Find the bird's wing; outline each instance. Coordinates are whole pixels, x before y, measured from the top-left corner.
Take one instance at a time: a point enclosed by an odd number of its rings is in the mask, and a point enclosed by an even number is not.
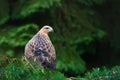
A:
[[[51,41],[48,40],[44,37],[40,37],[42,36],[38,37],[37,37],[35,41],[30,44],[32,48],[33,49],[31,49],[34,55],[34,61],[35,61],[40,65],[47,68],[49,67],[50,68],[54,68],[55,64],[55,58],[53,58],[52,52],[54,47],[53,46],[51,42]]]
[[[48,56],[49,53],[47,48],[49,47],[49,43],[47,41],[46,43],[46,38],[43,36],[39,36],[39,38],[38,36],[34,42],[35,49],[34,50],[34,55],[37,56],[41,55],[46,56]]]

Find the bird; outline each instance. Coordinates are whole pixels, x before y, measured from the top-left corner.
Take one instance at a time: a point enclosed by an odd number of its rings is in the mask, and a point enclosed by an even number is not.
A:
[[[25,46],[25,50],[24,54],[25,60],[26,60],[30,63],[33,62],[38,64],[36,65],[38,65],[44,68],[48,68],[54,70],[56,69],[56,54],[54,46],[51,41],[49,37],[49,33],[52,32],[54,32],[53,28],[50,26],[46,25],[44,26],[32,37]]]

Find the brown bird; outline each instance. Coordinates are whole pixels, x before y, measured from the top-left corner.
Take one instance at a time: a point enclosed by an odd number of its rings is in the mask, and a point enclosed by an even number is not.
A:
[[[56,56],[55,49],[48,35],[50,32],[53,32],[53,28],[49,26],[45,25],[47,26],[43,26],[37,34],[33,36],[33,38],[26,44],[25,49],[25,59],[30,62],[34,62],[33,61],[38,64],[38,65],[43,67],[44,68],[54,69],[52,70],[56,69]]]

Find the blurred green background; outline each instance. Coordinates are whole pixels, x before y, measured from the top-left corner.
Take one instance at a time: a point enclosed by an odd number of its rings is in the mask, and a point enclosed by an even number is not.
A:
[[[106,66],[104,67],[112,68],[112,67],[120,64],[120,35],[119,37],[120,31],[120,0],[65,0],[0,0],[0,69],[1,73],[0,74],[1,79],[6,80],[16,80],[16,78],[7,77],[1,75],[4,74],[5,76],[5,71],[9,71],[9,69],[13,69],[14,68],[9,66],[13,65],[14,67],[14,59],[21,59],[24,54],[24,49],[25,45],[32,37],[34,35],[39,31],[41,27],[45,25],[49,25],[53,27],[55,31],[55,33],[50,34],[50,37],[54,45],[56,50],[57,60],[57,69],[60,71],[56,72],[63,77],[63,74],[68,77],[75,76],[83,76],[85,72],[97,67],[101,67]],[[22,74],[24,75],[20,76],[20,80],[24,80],[25,79],[21,79],[26,75]],[[18,61],[17,65],[22,63]],[[35,80],[31,78],[27,80]],[[6,75],[10,75],[7,72]],[[63,80],[61,77],[59,80]],[[22,71],[25,73],[27,72]],[[22,65],[24,65],[23,62]],[[17,73],[20,71],[16,72]],[[18,76],[17,79],[18,80]]]

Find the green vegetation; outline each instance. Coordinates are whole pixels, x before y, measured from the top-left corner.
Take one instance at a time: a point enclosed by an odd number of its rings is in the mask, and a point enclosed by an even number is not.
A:
[[[116,66],[111,69],[107,69],[106,67],[101,68],[103,69],[97,68],[93,69],[92,72],[85,73],[87,74],[85,76],[86,78],[92,80],[90,79],[97,80],[119,80],[120,78],[120,66]]]
[[[98,80],[102,79],[105,80],[119,80],[119,66],[110,69],[104,68],[101,70],[101,67],[105,66],[108,67],[112,67],[119,64],[119,59],[120,60],[119,56],[120,42],[119,34],[120,30],[119,25],[120,27],[120,9],[119,0],[70,0],[72,1],[64,0],[28,0],[30,1],[22,0],[0,0],[0,80],[39,80],[43,80],[47,79],[54,80],[59,80],[70,79],[77,80],[87,80],[91,79]],[[24,54],[24,47],[27,42],[31,39],[33,35],[37,33],[42,26],[47,25],[45,24],[52,26],[56,32],[50,35],[51,39],[54,45],[56,50],[57,60],[57,71],[45,70],[45,73],[41,73],[42,69],[40,68],[33,70],[23,61],[21,61],[21,58]],[[96,68],[91,72],[88,71],[95,67],[100,67],[100,68]],[[88,73],[85,73],[86,70]],[[82,79],[82,75],[84,75],[83,77]],[[115,75],[114,73],[115,70]]]
[[[30,65],[25,62],[25,61],[18,59],[17,59],[13,58],[15,59],[11,59],[7,60],[10,62],[8,62],[9,64],[3,67],[4,66],[0,65],[2,69],[0,72],[0,79],[5,80],[22,80],[20,79],[25,80],[43,80],[47,79],[52,80],[65,80],[66,79],[62,73],[56,71],[46,70],[43,72],[42,73],[42,68],[40,68],[40,67],[34,70],[29,66]]]
[[[81,76],[75,77],[68,77],[70,78],[65,77],[63,73],[59,72],[58,70],[54,71],[48,69],[44,69],[39,67],[35,69],[34,69],[25,61],[23,60],[25,59],[19,58],[10,58],[5,60],[9,61],[6,63],[8,64],[1,63],[0,66],[1,70],[0,71],[0,79],[3,80],[22,80],[20,79],[25,80],[47,80],[45,79],[50,80],[119,80],[120,78],[120,66],[116,66],[111,69],[107,69],[106,67],[100,68],[94,68],[91,72],[87,72],[84,77],[79,77]]]

